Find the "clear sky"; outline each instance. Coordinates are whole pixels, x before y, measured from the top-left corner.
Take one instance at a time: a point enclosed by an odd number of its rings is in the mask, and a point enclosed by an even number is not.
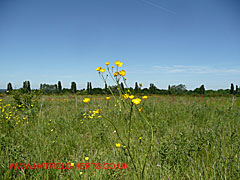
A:
[[[143,83],[143,87],[148,87],[149,83],[153,83],[159,88],[167,89],[167,85],[176,85],[182,83],[186,85],[189,90],[204,84],[207,89],[229,88],[231,83],[240,85],[240,0],[234,0],[0,0],[0,88],[6,88],[8,82],[12,82],[13,87],[20,88],[24,80],[30,80],[33,88],[39,88],[39,83],[56,83],[60,79],[64,87],[70,87],[71,81],[75,81],[80,89],[85,88],[88,81],[92,82],[93,87],[104,87],[95,70],[97,66],[104,65],[105,60],[111,63],[118,59],[124,62],[123,68],[127,71],[126,76],[131,87],[136,82]]]

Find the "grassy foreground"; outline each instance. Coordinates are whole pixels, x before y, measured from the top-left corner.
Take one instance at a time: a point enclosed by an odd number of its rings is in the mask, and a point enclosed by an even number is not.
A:
[[[139,112],[138,106],[132,106],[131,125],[129,130],[129,111],[121,112],[113,97],[107,101],[104,96],[88,96],[92,100],[87,104],[82,102],[83,96],[42,96],[32,108],[15,107],[12,96],[6,96],[0,103],[1,132],[0,137],[1,154],[0,159],[0,179],[169,179],[173,180],[178,179],[240,179],[240,98],[221,97],[215,98],[197,97],[152,96],[142,103],[144,111]],[[9,163],[69,163],[110,163],[128,163],[128,169],[92,169],[23,169],[9,169]],[[120,147],[115,146],[120,143]]]

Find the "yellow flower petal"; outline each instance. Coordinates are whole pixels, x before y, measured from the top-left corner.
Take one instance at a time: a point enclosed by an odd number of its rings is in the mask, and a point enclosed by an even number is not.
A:
[[[140,104],[141,103],[141,99],[137,98],[135,99],[133,99],[132,102],[136,105]]]

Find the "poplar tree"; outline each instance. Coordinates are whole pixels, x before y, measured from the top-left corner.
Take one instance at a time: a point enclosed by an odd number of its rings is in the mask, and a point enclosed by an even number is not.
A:
[[[200,88],[200,94],[204,95],[205,93],[205,89],[204,85],[201,85]]]
[[[139,89],[137,81],[135,84],[135,93],[138,93]]]
[[[7,86],[7,91],[11,92],[13,90],[12,86],[13,85],[9,82]]]
[[[76,93],[77,91],[76,83],[74,82],[72,82],[71,85],[71,91],[72,93]]]
[[[93,94],[92,90],[92,86],[90,81],[89,86],[90,95],[91,94]]]
[[[62,89],[61,81],[58,81],[57,89],[59,93],[60,91],[61,93]]]
[[[230,92],[230,94],[234,94],[234,87],[233,83],[231,83]]]

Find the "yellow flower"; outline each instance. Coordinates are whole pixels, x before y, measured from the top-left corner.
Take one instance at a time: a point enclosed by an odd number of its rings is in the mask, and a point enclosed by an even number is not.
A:
[[[90,102],[90,98],[84,98],[83,101],[85,103],[89,103]]]
[[[137,98],[135,99],[133,99],[132,102],[136,105],[140,104],[141,100],[142,99]]]
[[[110,100],[110,97],[106,97],[106,100]]]
[[[101,67],[97,67],[96,70],[96,71],[100,71],[101,69]]]
[[[100,72],[104,73],[105,71],[105,69],[100,69]]]
[[[84,174],[82,173],[84,172],[80,172],[80,175]]]
[[[122,95],[124,99],[128,99],[129,95],[130,94],[126,94]]]
[[[109,62],[105,62],[105,65],[109,65]]]
[[[88,161],[89,159],[89,157],[85,157],[85,160]]]
[[[129,99],[133,99],[134,97],[134,95],[130,95],[129,98]]]
[[[116,63],[115,64],[119,67],[120,67],[124,64],[118,60],[114,62]]]
[[[0,103],[1,102],[4,100],[0,99]]]
[[[143,96],[142,99],[146,100],[147,98],[148,100],[148,96]]]
[[[125,70],[121,70],[120,72],[119,70],[119,75],[124,76],[125,76],[126,72]]]
[[[116,148],[120,148],[121,146],[121,144],[120,143],[116,143]]]
[[[71,163],[72,168],[74,165],[74,163]]]
[[[142,137],[139,137],[139,140],[142,140]]]
[[[139,112],[145,111],[144,110],[142,106],[139,110]]]
[[[118,72],[114,72],[113,75],[113,76],[117,76],[118,74]]]
[[[97,109],[95,113],[98,114],[100,113],[101,109]]]

